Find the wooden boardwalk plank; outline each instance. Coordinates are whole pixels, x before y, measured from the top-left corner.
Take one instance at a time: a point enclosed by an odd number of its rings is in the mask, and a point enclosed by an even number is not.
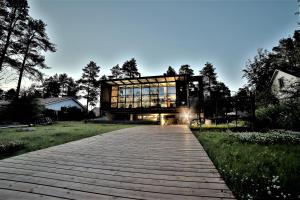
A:
[[[0,161],[0,197],[7,197],[7,199],[19,199],[23,195],[25,199],[127,199],[192,199],[234,199],[234,197],[222,179],[201,145],[187,127],[179,126],[141,126],[120,130],[89,138],[10,158]]]

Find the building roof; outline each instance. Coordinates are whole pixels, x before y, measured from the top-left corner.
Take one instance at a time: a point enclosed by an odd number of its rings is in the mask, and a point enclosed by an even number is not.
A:
[[[187,75],[171,75],[173,76],[166,75],[163,75],[159,76],[151,76],[137,77],[131,78],[113,79],[112,79],[105,80],[101,81],[111,85],[126,85],[137,84],[156,83],[169,82],[173,82],[179,80],[185,80],[189,77],[191,76]]]
[[[300,77],[294,74],[291,74],[291,73],[276,69],[273,74],[270,81],[270,84],[272,84],[275,78],[279,72],[285,73],[295,77],[298,78],[300,78]]]
[[[52,98],[39,98],[39,100],[41,104],[46,106],[49,105],[65,101],[70,100],[72,100],[78,104],[78,105],[84,109],[86,108],[76,99],[72,97],[54,97]]]

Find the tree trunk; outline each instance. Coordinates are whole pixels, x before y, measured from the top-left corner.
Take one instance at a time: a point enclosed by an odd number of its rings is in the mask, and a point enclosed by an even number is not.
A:
[[[15,98],[18,99],[19,97],[20,90],[21,86],[21,82],[23,77],[23,75],[25,68],[26,61],[29,49],[30,43],[31,42],[28,42],[24,56],[20,71],[19,76],[17,87],[16,94]]]
[[[0,70],[1,72],[2,68],[4,61],[5,56],[10,43],[10,38],[13,30],[16,23],[14,23],[16,11],[16,9],[14,9],[14,15],[13,15],[14,17],[10,24],[6,39],[4,48],[3,49],[1,53],[0,60]]]

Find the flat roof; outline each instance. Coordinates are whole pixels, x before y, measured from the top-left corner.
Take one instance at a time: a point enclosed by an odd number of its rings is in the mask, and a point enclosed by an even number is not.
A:
[[[111,85],[127,85],[138,84],[157,83],[172,82],[180,80],[183,81],[190,77],[189,75],[176,75],[170,76],[166,75],[163,75],[159,76],[153,76],[135,77],[131,78],[113,79],[103,80],[103,82],[104,82]]]

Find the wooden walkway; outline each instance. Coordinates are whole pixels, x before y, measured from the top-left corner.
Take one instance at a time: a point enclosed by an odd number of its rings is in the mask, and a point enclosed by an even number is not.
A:
[[[106,200],[127,199],[147,199],[151,200],[164,199],[192,200],[205,199],[235,199],[222,179],[201,145],[187,127],[175,125],[173,126],[141,126],[115,131],[101,135],[41,150],[6,159],[0,161],[0,199],[22,199],[26,200],[45,199],[102,199]]]

